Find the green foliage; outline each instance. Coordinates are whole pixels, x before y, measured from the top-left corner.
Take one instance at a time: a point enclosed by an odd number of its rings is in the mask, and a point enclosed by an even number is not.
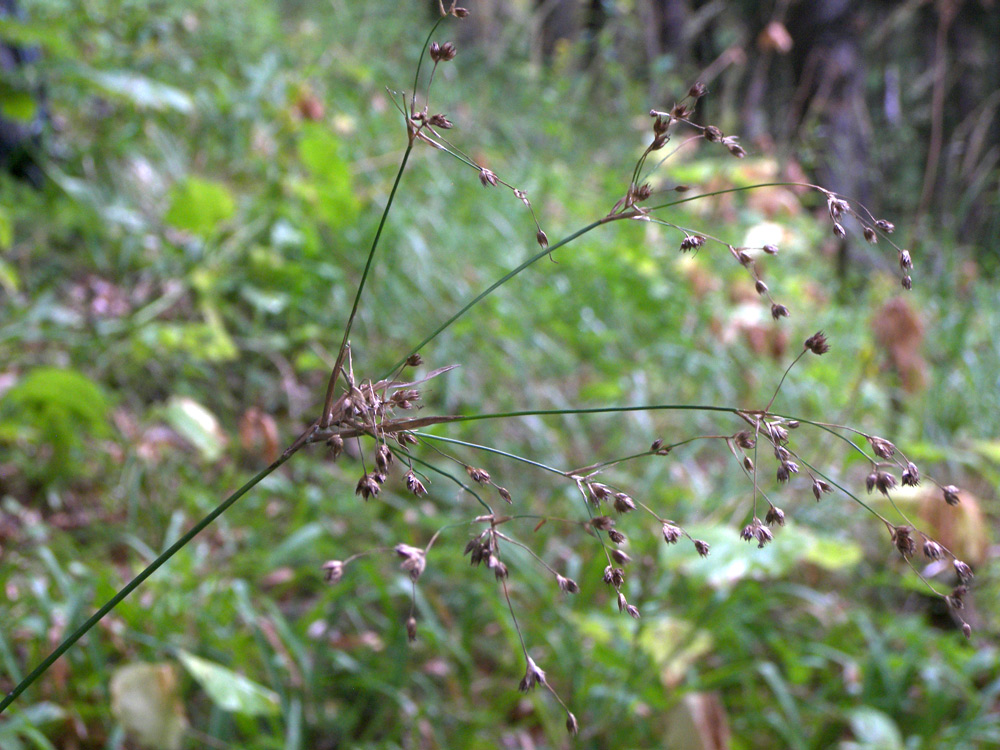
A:
[[[46,189],[39,193],[0,177],[0,362],[1,493],[0,689],[8,690],[65,635],[266,461],[271,428],[279,451],[314,416],[406,134],[384,88],[408,91],[424,28],[423,13],[393,4],[336,2],[322,14],[305,3],[29,2],[52,109],[64,125]],[[390,551],[355,560],[338,587],[323,584],[321,562],[399,543],[424,544],[436,530],[480,512],[472,497],[434,474],[427,497],[415,501],[392,481],[367,505],[352,494],[361,466],[348,449],[336,464],[317,449],[297,455],[153,576],[22,698],[0,727],[1,747],[125,747],[126,718],[112,710],[114,675],[141,662],[169,665],[190,731],[181,746],[223,743],[244,748],[567,746],[562,718],[543,694],[519,695],[519,640],[492,574],[466,563],[467,523],[443,531],[416,591],[417,642],[406,642],[411,583]],[[604,584],[598,546],[578,529],[529,517],[509,522],[510,533],[582,586],[568,597],[526,552],[510,554],[512,600],[532,652],[581,720],[580,747],[654,747],[669,741],[684,695],[717,692],[729,718],[734,746],[984,748],[1000,744],[996,566],[978,569],[974,595],[984,624],[970,645],[890,561],[885,532],[839,494],[815,503],[806,483],[781,493],[790,524],[762,551],[737,539],[752,491],[724,448],[703,441],[608,475],[712,543],[710,558],[664,544],[658,530],[624,518],[634,563],[628,598],[643,611],[638,623],[620,616]],[[924,321],[928,385],[921,395],[903,390],[870,326],[893,288],[879,275],[841,305],[821,226],[808,212],[731,195],[715,209],[695,202],[670,213],[671,220],[738,241],[782,225],[782,251],[766,282],[795,312],[781,334],[748,289],[744,269],[709,248],[681,257],[678,233],[640,222],[603,227],[520,275],[423,352],[430,367],[462,364],[428,386],[426,409],[451,413],[663,402],[761,405],[804,338],[823,327],[835,346],[828,356],[801,362],[775,402],[783,412],[822,415],[899,438],[928,471],[976,489],[987,526],[995,526],[1000,407],[986,395],[1000,390],[1000,292],[962,271],[962,258],[945,242],[909,298]],[[622,79],[612,96],[573,73],[551,75],[532,67],[515,23],[499,66],[469,45],[463,65],[438,71],[437,100],[457,126],[449,135],[527,192],[551,241],[608,212],[641,145],[628,116],[650,108],[644,91]],[[537,250],[530,216],[511,195],[483,189],[475,172],[424,148],[413,153],[352,335],[355,369],[379,374],[468,299]],[[562,416],[438,427],[433,432],[569,467],[646,449],[653,438],[738,430],[736,420],[702,414]],[[579,497],[547,474],[470,451],[513,495],[516,513],[580,517]],[[707,152],[682,153],[668,180],[706,186],[757,182],[781,165],[760,155],[738,162]],[[846,460],[842,445],[820,434],[803,445],[854,482],[866,467]],[[326,108],[315,121],[302,115],[309,96]]]

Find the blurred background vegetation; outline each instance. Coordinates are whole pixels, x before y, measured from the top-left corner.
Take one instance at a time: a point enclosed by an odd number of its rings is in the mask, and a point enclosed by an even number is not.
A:
[[[644,614],[639,622],[617,614],[595,540],[571,525],[514,521],[510,530],[582,587],[568,599],[527,554],[509,553],[514,604],[532,654],[580,719],[580,736],[572,741],[550,696],[516,692],[524,663],[496,582],[461,556],[476,503],[442,478],[417,502],[392,478],[376,502],[357,499],[358,455],[333,461],[316,448],[298,455],[147,582],[0,718],[2,748],[315,748],[598,747],[983,748],[1000,746],[999,580],[994,542],[1000,481],[1000,329],[997,10],[993,2],[468,1],[472,17],[438,35],[459,44],[458,60],[438,71],[432,107],[455,121],[454,141],[529,195],[552,242],[609,211],[648,137],[650,107],[667,108],[697,79],[710,86],[698,116],[744,138],[747,160],[702,147],[683,151],[660,172],[664,183],[709,188],[804,177],[866,200],[914,253],[914,291],[899,290],[894,253],[830,235],[821,197],[779,189],[692,203],[669,217],[741,245],[780,244],[766,281],[793,317],[774,325],[738,266],[709,246],[691,258],[662,226],[617,224],[594,231],[507,285],[423,351],[428,367],[462,364],[427,387],[427,411],[472,412],[674,402],[761,407],[806,336],[824,328],[834,350],[800,364],[775,403],[782,412],[853,425],[893,439],[929,474],[965,489],[962,506],[945,509],[933,487],[899,495],[898,503],[976,568],[970,640],[891,549],[883,525],[839,493],[814,502],[804,479],[775,494],[791,520],[765,551],[737,540],[750,511],[750,487],[721,444],[700,443],[611,472],[608,479],[713,544],[711,557],[664,546],[656,525],[629,515],[629,598]],[[315,416],[376,222],[406,142],[388,90],[407,90],[437,2],[48,0],[1,4],[0,345],[0,690],[6,692],[103,601],[282,448]],[[352,339],[358,375],[377,377],[462,303],[536,250],[531,220],[510,193],[482,190],[475,173],[431,149],[417,149],[402,184]],[[714,414],[639,414],[481,422],[436,431],[566,468],[645,450],[653,439],[737,431],[739,424]],[[581,518],[574,487],[487,454],[458,453],[511,490],[516,512]],[[420,544],[449,522],[417,589],[418,641],[407,644],[410,582],[387,553],[354,562],[338,587],[323,584],[321,562],[396,543]],[[799,430],[796,446],[855,488],[868,470],[826,436]],[[948,570],[927,569],[942,589],[954,585]]]

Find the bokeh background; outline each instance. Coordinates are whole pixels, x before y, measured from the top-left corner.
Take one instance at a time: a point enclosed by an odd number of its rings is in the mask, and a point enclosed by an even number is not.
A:
[[[586,518],[573,484],[492,455],[453,448],[452,455],[487,469],[515,498],[510,532],[582,587],[572,598],[523,550],[509,550],[512,601],[531,654],[580,720],[580,737],[568,738],[561,709],[545,692],[517,692],[524,667],[517,635],[494,577],[462,557],[475,500],[437,476],[426,499],[413,500],[396,476],[367,504],[353,494],[362,461],[350,450],[336,462],[317,448],[298,454],[148,581],[0,717],[2,748],[655,748],[984,748],[1000,746],[1000,659],[996,531],[1000,480],[1000,255],[1000,11],[993,2],[685,2],[681,0],[467,1],[471,18],[444,23],[436,39],[456,41],[459,57],[437,71],[431,106],[455,122],[451,140],[529,196],[551,242],[605,214],[622,194],[650,131],[649,108],[668,108],[698,79],[709,86],[696,118],[739,136],[750,155],[740,161],[704,142],[683,149],[657,172],[658,187],[686,183],[702,191],[775,180],[816,181],[863,201],[914,255],[913,291],[900,289],[895,251],[832,235],[822,196],[783,188],[690,203],[663,216],[742,245],[780,244],[763,267],[772,292],[793,314],[776,325],[739,266],[716,246],[681,255],[678,236],[659,226],[618,223],[594,231],[517,277],[423,350],[428,367],[462,365],[425,386],[425,412],[458,413],[662,403],[763,407],[804,338],[823,328],[834,348],[794,369],[775,404],[784,413],[854,426],[893,439],[928,475],[963,488],[961,506],[947,508],[932,483],[894,496],[898,507],[860,494],[896,523],[902,510],[976,568],[966,642],[950,614],[893,550],[882,523],[840,492],[814,501],[804,478],[771,492],[790,520],[764,551],[737,539],[751,512],[751,488],[723,444],[706,441],[609,471],[608,480],[714,545],[709,558],[663,544],[658,525],[633,514],[618,520],[633,558],[625,591],[643,619],[621,616],[604,583],[601,547],[577,525],[536,520]],[[371,239],[407,139],[392,93],[408,90],[437,2],[4,0],[0,63],[0,690],[10,689],[79,623],[234,488],[265,465],[315,417]],[[476,293],[537,250],[531,217],[509,192],[482,188],[475,172],[441,153],[418,147],[402,182],[352,337],[356,373],[375,378]],[[738,421],[710,413],[540,417],[437,428],[438,435],[493,446],[564,470],[645,450],[653,440],[736,432]],[[323,583],[322,562],[401,543],[421,545],[447,524],[416,590],[418,641],[406,642],[411,584],[390,552],[351,563],[337,587]],[[870,468],[828,435],[799,428],[795,447],[856,491]],[[953,573],[916,565],[946,591]],[[424,459],[462,470],[428,449]]]

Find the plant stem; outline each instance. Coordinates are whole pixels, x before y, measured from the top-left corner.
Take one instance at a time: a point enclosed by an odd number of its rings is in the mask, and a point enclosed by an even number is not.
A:
[[[328,427],[332,419],[336,383],[345,359],[349,337],[359,306],[362,294],[378,245],[385,224],[409,157],[413,147],[413,142],[411,138],[405,151],[370,249],[362,277],[358,286],[349,318],[345,328],[337,359],[331,374],[325,398],[323,411],[320,420],[319,427],[324,428]]]
[[[244,495],[289,459],[295,452],[290,452],[282,456],[252,478],[227,498],[186,533],[122,588],[103,606],[69,636],[42,662],[9,693],[0,702],[0,714],[14,702],[26,689],[49,669],[60,657],[143,582]]]

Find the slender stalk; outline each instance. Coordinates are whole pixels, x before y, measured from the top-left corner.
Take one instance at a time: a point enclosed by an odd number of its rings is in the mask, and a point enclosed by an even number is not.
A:
[[[405,356],[388,370],[390,373],[394,371],[410,356],[418,352],[472,308],[498,288],[527,268],[539,260],[597,227],[608,222],[605,217],[591,223],[531,257],[527,260],[495,282],[439,326]]]
[[[329,380],[319,427],[324,428],[328,427],[332,419],[336,383],[342,368],[346,354],[349,337],[359,306],[361,297],[378,245],[385,224],[409,157],[413,147],[413,143],[411,139],[405,151],[370,249],[362,277],[358,286],[349,318],[345,328],[337,359]]]
[[[256,475],[228,497],[130,581],[58,646],[9,693],[0,702],[0,714],[8,707],[33,683],[41,676],[70,648],[131,593],[202,531],[233,505],[244,495],[289,459],[295,452],[291,452],[283,455]]]

